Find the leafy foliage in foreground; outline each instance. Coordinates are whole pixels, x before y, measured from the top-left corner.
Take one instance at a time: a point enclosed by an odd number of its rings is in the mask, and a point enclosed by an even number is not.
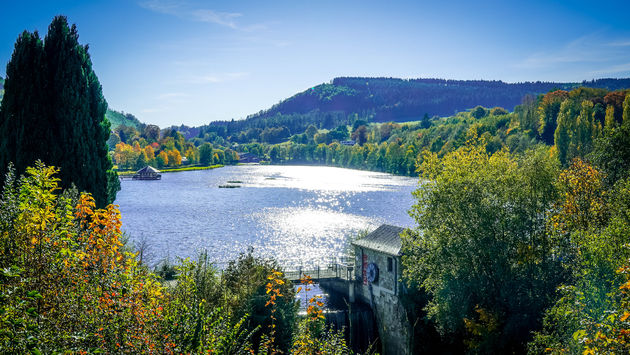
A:
[[[441,158],[426,152],[420,171],[427,182],[414,194],[418,200],[411,213],[418,223],[417,228],[407,231],[403,238],[405,277],[409,285],[428,296],[427,317],[434,322],[444,339],[460,339],[469,353],[565,353],[570,354],[627,353],[630,328],[628,269],[630,264],[630,184],[627,171],[616,171],[617,180],[609,178],[605,171],[611,168],[608,164],[602,169],[576,157],[563,171],[554,149],[539,148],[522,156],[515,156],[504,150],[489,155],[483,145],[470,144]],[[611,132],[600,139],[606,141],[619,136]]]
[[[57,169],[38,162],[34,168],[27,168],[27,175],[17,180],[10,168],[0,200],[0,353],[46,353],[67,352],[90,353],[188,353],[253,354],[258,347],[260,354],[287,353],[294,347],[299,350],[298,340],[321,344],[317,349],[294,352],[301,354],[334,354],[350,353],[340,334],[326,331],[313,332],[310,327],[302,327],[294,334],[297,322],[294,293],[280,272],[270,269],[271,265],[246,254],[231,265],[222,279],[205,257],[193,262],[185,260],[177,267],[177,282],[167,288],[128,251],[122,243],[120,213],[114,205],[97,210],[92,196],[75,190],[59,191]]]
[[[414,193],[419,202],[412,207],[411,214],[418,223],[417,229],[408,231],[404,238],[404,277],[419,283],[432,297],[428,305],[428,316],[435,320],[441,332],[463,338],[468,347],[482,353],[496,352],[507,353],[517,351],[528,339],[529,330],[536,329],[543,311],[549,305],[558,281],[558,261],[554,259],[545,230],[546,216],[557,194],[553,183],[558,166],[543,149],[532,153],[522,162],[505,150],[489,155],[483,145],[470,145],[447,155],[441,160],[434,154],[427,153],[421,167],[422,177],[429,180]]]

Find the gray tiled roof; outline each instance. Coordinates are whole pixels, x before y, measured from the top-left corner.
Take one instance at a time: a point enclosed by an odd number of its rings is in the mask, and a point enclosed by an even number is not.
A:
[[[138,174],[155,173],[160,173],[160,171],[150,166],[145,166],[145,167],[141,169],[136,172]]]
[[[391,255],[400,255],[401,243],[400,234],[405,228],[384,224],[363,238],[352,243],[353,245],[377,251]]]

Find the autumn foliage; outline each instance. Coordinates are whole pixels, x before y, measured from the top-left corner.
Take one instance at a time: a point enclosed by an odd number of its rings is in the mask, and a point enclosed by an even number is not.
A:
[[[0,311],[0,350],[18,353],[27,350],[49,352],[57,350],[87,351],[98,348],[110,352],[142,352],[167,351],[174,346],[160,334],[164,296],[163,289],[156,279],[137,263],[133,255],[123,249],[119,209],[112,205],[104,209],[96,209],[93,198],[87,194],[58,193],[57,168],[43,166],[39,162],[36,167],[27,169],[27,176],[16,182],[10,173],[2,197],[2,220],[0,242],[3,252],[0,257],[1,280],[0,295],[2,301]]]
[[[12,173],[8,173],[0,204],[0,353],[53,353],[60,352],[83,353],[154,353],[277,354],[290,352],[294,336],[292,330],[297,310],[292,287],[277,269],[268,269],[266,263],[246,254],[230,265],[222,278],[205,257],[196,261],[182,260],[176,267],[177,281],[169,286],[148,270],[124,244],[119,210],[114,204],[98,210],[91,195],[72,190],[61,191],[58,186],[57,169],[38,162],[35,167],[27,169],[27,175],[17,180]],[[317,341],[329,351],[299,351],[300,354],[329,354],[348,353],[343,339],[336,336]],[[322,315],[309,306],[308,322],[313,316],[320,323]],[[298,340],[313,336],[310,326],[305,332],[295,335]],[[253,337],[260,329],[261,335]]]
[[[120,213],[115,205],[110,205],[103,209],[96,209],[93,198],[88,194],[59,190],[56,168],[37,163],[36,167],[27,169],[27,175],[18,180],[9,172],[0,203],[0,353],[50,353],[62,351],[81,353],[195,353],[202,352],[231,353],[249,353],[247,337],[241,329],[242,320],[232,320],[230,314],[215,305],[204,307],[207,302],[201,289],[197,264],[187,261],[178,267],[180,278],[175,288],[166,288],[125,247],[122,239]]]

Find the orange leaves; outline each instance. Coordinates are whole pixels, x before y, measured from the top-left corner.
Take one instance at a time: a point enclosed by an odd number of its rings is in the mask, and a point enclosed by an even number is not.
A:
[[[75,217],[78,221],[81,229],[78,240],[86,246],[84,258],[86,263],[86,267],[95,267],[106,273],[124,258],[119,249],[122,245],[121,238],[122,234],[121,227],[120,213],[117,206],[110,205],[103,209],[96,210],[94,200],[89,194],[81,194],[79,201],[75,209]]]
[[[269,296],[269,300],[265,303],[265,307],[271,307],[271,323],[269,326],[270,331],[269,336],[260,346],[264,348],[271,354],[277,353],[274,343],[275,339],[276,323],[277,319],[274,315],[277,309],[277,299],[284,296],[281,292],[279,286],[286,284],[282,278],[283,274],[279,271],[273,269],[267,277],[269,281],[265,286],[266,292]]]
[[[604,174],[592,166],[577,158],[570,167],[562,172],[560,176],[559,181],[563,189],[563,198],[559,206],[560,212],[553,217],[552,221],[554,228],[560,231],[566,231],[575,229],[586,230],[594,226],[604,223],[606,213],[605,209],[606,203],[603,182]]]
[[[19,199],[16,203],[16,214],[11,233],[0,233],[0,241],[4,244],[4,238],[15,235],[15,259],[25,276],[13,279],[13,286],[22,290],[38,290],[42,297],[34,300],[37,312],[38,329],[50,334],[46,340],[51,348],[92,349],[96,346],[106,353],[152,353],[156,349],[171,349],[159,333],[163,313],[161,305],[165,303],[161,285],[144,268],[139,265],[132,254],[126,254],[122,252],[120,211],[113,204],[97,211],[93,198],[87,194],[78,195],[78,203],[74,207],[69,197],[55,193],[58,179],[52,178],[57,169],[40,166],[29,169],[30,175],[18,183]],[[18,297],[8,301],[7,307],[18,307]],[[88,335],[83,338],[74,337],[78,332]],[[1,344],[4,335],[0,334]]]

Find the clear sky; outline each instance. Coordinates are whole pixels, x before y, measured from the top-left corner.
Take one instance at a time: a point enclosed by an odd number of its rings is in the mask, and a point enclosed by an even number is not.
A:
[[[0,77],[4,75],[17,36],[22,30],[37,31],[43,36],[54,15],[63,14],[78,27],[81,43],[88,43],[94,66],[110,108],[132,113],[144,122],[167,126],[175,124],[200,125],[215,120],[238,119],[267,108],[287,97],[338,76],[434,77],[452,79],[483,79],[508,81],[579,81],[605,77],[630,77],[630,1],[537,1],[398,1],[394,0],[328,1],[222,1],[174,0],[26,1],[0,0]]]

